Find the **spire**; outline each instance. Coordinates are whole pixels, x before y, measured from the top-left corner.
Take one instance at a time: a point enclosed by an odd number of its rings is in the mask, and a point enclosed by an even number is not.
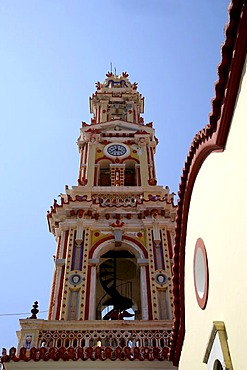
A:
[[[139,115],[144,112],[144,100],[141,94],[137,90],[138,83],[131,83],[128,78],[128,73],[123,71],[121,75],[113,74],[112,71],[106,73],[106,80],[102,83],[96,81],[96,91],[90,99],[90,111],[93,115],[91,122],[93,124],[97,124],[117,120],[139,124],[143,124],[143,120]]]

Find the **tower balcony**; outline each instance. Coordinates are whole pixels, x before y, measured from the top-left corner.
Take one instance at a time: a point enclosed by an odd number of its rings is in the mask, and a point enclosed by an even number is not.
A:
[[[103,207],[107,205],[113,206],[117,205],[118,206],[136,206],[141,204],[145,204],[149,203],[151,206],[163,208],[173,204],[174,197],[174,193],[169,193],[169,190],[165,189],[160,186],[151,186],[147,187],[135,186],[94,186],[90,194],[94,204],[99,204]],[[77,189],[73,188],[75,195]]]
[[[13,358],[26,361],[31,359],[36,361],[52,359],[55,360],[61,359],[104,360],[136,360],[163,361],[167,360],[168,356],[172,325],[172,320],[166,320],[144,321],[139,320],[79,321],[45,320],[27,320],[20,320],[21,330],[18,334],[19,343],[17,352],[13,347],[8,356],[5,352],[4,362],[8,362]]]

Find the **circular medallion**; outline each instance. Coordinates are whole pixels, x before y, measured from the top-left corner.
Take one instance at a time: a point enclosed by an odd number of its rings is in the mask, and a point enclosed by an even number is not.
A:
[[[76,285],[80,283],[82,279],[81,276],[77,274],[73,274],[70,278],[70,280],[69,278],[71,284]]]
[[[166,283],[168,279],[166,275],[164,273],[160,273],[156,275],[155,278],[156,283],[157,283],[161,285],[162,285]]]

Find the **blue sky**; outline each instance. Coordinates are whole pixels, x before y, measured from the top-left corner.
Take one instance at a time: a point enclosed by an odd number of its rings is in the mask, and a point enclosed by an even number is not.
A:
[[[228,0],[90,0],[0,0],[0,121],[1,125],[0,168],[1,173],[0,192],[1,221],[0,244],[0,314],[29,312],[34,300],[38,300],[42,311],[47,311],[53,271],[53,256],[55,252],[55,242],[47,227],[46,212],[67,183],[70,187],[77,184],[79,159],[76,141],[82,120],[90,122],[88,98],[95,90],[95,81],[103,81],[112,61],[118,72],[128,71],[130,82],[138,82],[139,90],[145,98],[145,112],[143,116],[146,122],[153,121],[159,141],[156,157],[156,166],[159,185],[169,185],[171,191],[177,192],[181,173],[190,144],[194,136],[208,121],[217,73],[217,66],[220,61],[220,50],[224,37],[224,27],[228,18]],[[28,317],[24,316],[0,316],[0,349],[18,345],[15,332],[19,327],[18,319]],[[46,318],[45,312],[38,318]]]

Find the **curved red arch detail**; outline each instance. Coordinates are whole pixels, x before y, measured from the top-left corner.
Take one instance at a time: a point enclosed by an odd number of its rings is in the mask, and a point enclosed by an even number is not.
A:
[[[94,252],[99,245],[107,241],[114,240],[114,236],[112,234],[111,236],[107,236],[102,239],[101,239],[94,244],[89,253],[89,258],[92,258]],[[148,258],[148,254],[146,249],[145,248],[142,243],[131,237],[127,236],[123,236],[123,240],[127,240],[132,242],[138,246],[142,251],[144,255],[145,258]]]

